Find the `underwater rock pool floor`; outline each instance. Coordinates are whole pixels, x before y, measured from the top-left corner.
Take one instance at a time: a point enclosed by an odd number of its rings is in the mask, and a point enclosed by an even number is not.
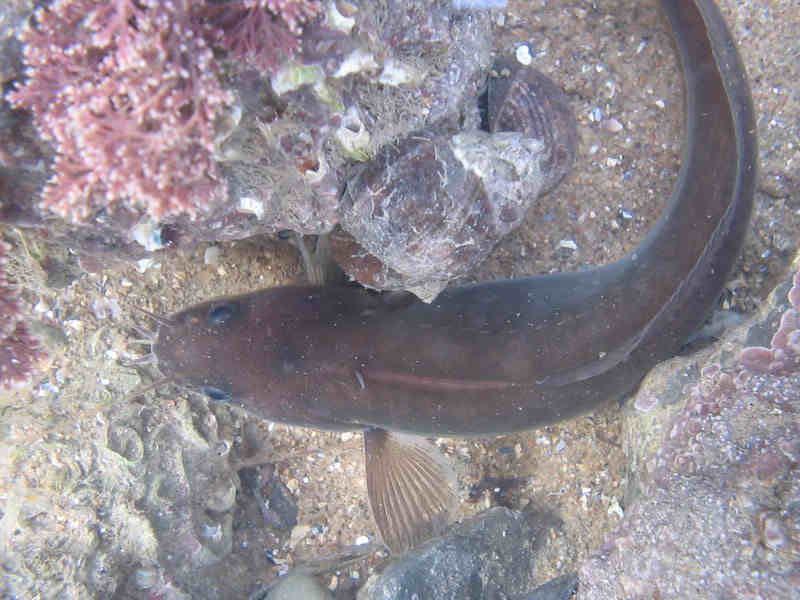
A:
[[[207,243],[190,251],[159,254],[146,272],[124,264],[86,273],[75,256],[14,230],[3,231],[14,244],[12,272],[23,286],[26,308],[51,358],[26,388],[0,392],[0,536],[2,540],[2,589],[10,597],[145,598],[149,590],[166,589],[176,598],[242,598],[292,565],[337,555],[347,546],[376,537],[366,500],[361,436],[269,425],[164,385],[133,399],[131,391],[152,381],[153,372],[120,364],[147,353],[146,346],[134,343],[134,327],[149,325],[135,306],[163,314],[207,298],[302,280],[301,264],[292,246],[267,239],[220,244],[218,260],[205,264]],[[537,67],[565,88],[577,118],[581,139],[578,162],[565,182],[533,208],[522,228],[504,239],[473,280],[566,270],[613,260],[632,248],[654,222],[667,199],[678,170],[682,138],[681,83],[674,53],[655,2],[610,1],[606,2],[510,2],[498,27],[498,49],[529,45]],[[518,435],[436,441],[459,469],[462,498],[478,482],[514,478],[517,484],[501,499],[516,508],[530,506],[550,516],[545,547],[537,559],[537,577],[541,582],[576,568],[619,522],[625,508],[627,462],[622,446],[622,412],[614,405],[574,420]],[[800,220],[800,146],[798,13],[791,0],[750,1],[721,0],[720,5],[736,37],[749,72],[759,122],[761,173],[751,233],[730,281],[724,307],[751,313],[784,273],[796,249]],[[269,527],[234,475],[243,465],[270,462],[298,505],[297,525],[289,532]],[[349,598],[384,558],[374,554],[322,578],[342,598]],[[462,517],[474,514],[496,502],[490,488],[473,502],[462,502]]]

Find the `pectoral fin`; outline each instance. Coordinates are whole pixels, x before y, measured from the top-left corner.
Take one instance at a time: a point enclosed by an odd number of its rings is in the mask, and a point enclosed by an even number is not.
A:
[[[364,433],[368,495],[374,519],[385,544],[392,552],[401,553],[439,534],[449,524],[457,502],[455,487],[456,480],[454,471],[434,445],[420,437],[378,429],[371,429]]]

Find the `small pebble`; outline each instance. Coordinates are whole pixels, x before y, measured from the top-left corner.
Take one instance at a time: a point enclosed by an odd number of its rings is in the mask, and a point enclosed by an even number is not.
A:
[[[204,264],[209,265],[214,265],[218,264],[221,254],[221,248],[217,245],[213,245],[206,248],[204,252]]]
[[[516,52],[516,58],[519,63],[525,66],[529,66],[532,62],[532,58],[529,46],[524,44],[517,47]]]
[[[558,247],[572,250],[576,250],[579,248],[574,240],[561,240],[559,243]]]
[[[149,269],[153,265],[155,261],[151,258],[144,258],[137,261],[136,264],[137,271],[140,273],[143,273]]]
[[[609,118],[602,121],[601,126],[602,129],[610,133],[617,133],[623,130],[623,126],[621,122],[615,118]]]
[[[293,548],[309,534],[312,528],[308,525],[304,524],[302,525],[298,525],[293,528],[290,535],[289,546]]]
[[[507,0],[453,0],[453,7],[458,10],[492,9],[504,9],[507,5]]]
[[[265,600],[327,600],[331,598],[330,591],[317,582],[312,576],[295,570],[282,579],[271,589]]]
[[[616,515],[620,519],[622,519],[624,515],[624,512],[617,499],[616,498],[612,498],[611,502],[608,508],[607,513],[610,515]]]
[[[74,319],[70,319],[63,322],[67,327],[75,331],[81,331],[83,328],[83,323],[79,320]]]
[[[162,249],[165,247],[161,237],[161,227],[157,222],[153,222],[146,218],[133,227],[131,231],[133,239],[148,251],[153,251]]]

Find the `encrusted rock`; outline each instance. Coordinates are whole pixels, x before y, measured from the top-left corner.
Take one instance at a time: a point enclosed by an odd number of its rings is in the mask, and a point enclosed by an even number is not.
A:
[[[754,353],[746,349],[740,362],[735,338],[739,344],[768,323],[783,322],[767,352],[787,351],[787,340],[798,330],[792,316],[800,299],[800,275],[795,275],[794,286],[789,291],[790,305],[785,302],[787,286],[772,297],[759,322],[733,332],[714,354],[674,360],[657,368],[645,382],[638,396],[647,395],[650,401],[634,403],[626,423],[626,444],[633,461],[630,501],[621,526],[580,570],[579,598],[609,600],[621,597],[698,598],[790,598],[800,582],[796,567],[800,549],[800,475],[798,471],[800,428],[800,368],[791,356],[777,365],[772,354],[763,361],[753,361]]]

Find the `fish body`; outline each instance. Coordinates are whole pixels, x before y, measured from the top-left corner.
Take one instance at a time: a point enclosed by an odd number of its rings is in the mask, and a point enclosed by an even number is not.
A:
[[[585,270],[486,283],[443,290],[430,305],[404,294],[382,294],[345,286],[290,286],[204,302],[171,316],[168,325],[160,327],[153,350],[161,370],[171,380],[200,390],[216,399],[229,399],[264,418],[286,423],[337,430],[395,431],[436,436],[484,435],[529,429],[586,412],[603,402],[628,395],[655,364],[674,355],[709,314],[741,249],[752,209],[757,155],[754,113],[743,66],[722,17],[712,0],[661,0],[679,51],[685,81],[687,126],[681,168],[672,196],[660,219],[634,251],[614,263]],[[373,489],[386,484],[375,476],[370,489],[371,504],[392,502]],[[385,538],[391,526],[378,521]]]
[[[297,286],[268,289],[236,297],[218,298],[172,315],[173,326],[161,329],[153,349],[161,369],[173,380],[208,392],[212,397],[231,398],[258,414],[277,421],[329,429],[360,429],[373,426],[427,435],[481,435],[529,429],[589,410],[604,400],[628,394],[652,366],[676,353],[709,314],[740,251],[750,216],[756,169],[755,128],[744,71],[713,3],[663,1],[677,40],[687,81],[688,128],[681,171],[671,199],[658,223],[633,252],[616,262],[596,268],[446,289],[430,304],[396,293],[384,295],[353,287]]]

